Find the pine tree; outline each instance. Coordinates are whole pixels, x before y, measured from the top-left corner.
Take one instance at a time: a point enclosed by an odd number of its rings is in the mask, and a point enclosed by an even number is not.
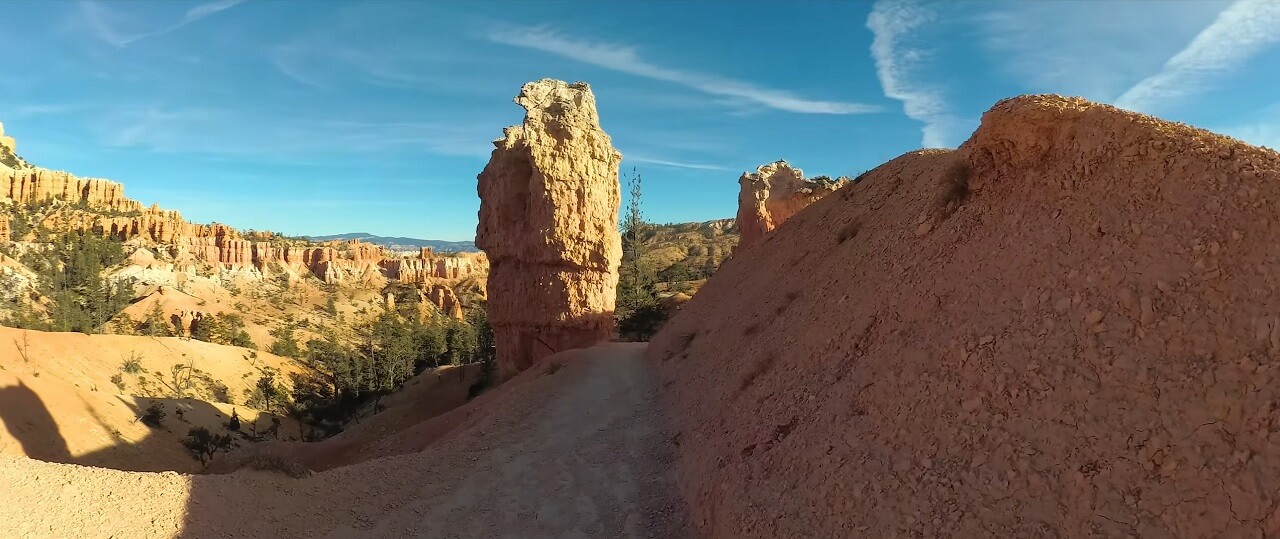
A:
[[[157,300],[147,314],[146,321],[146,326],[144,330],[145,335],[158,337],[171,336],[171,325],[168,320],[160,303]]]
[[[644,219],[642,209],[642,176],[633,168],[632,174],[627,178],[629,198],[625,213],[620,224],[623,248],[623,255],[618,284],[616,313],[619,319],[624,319],[646,306],[656,302],[654,286],[656,282],[656,274],[644,258],[644,235],[649,226]]]

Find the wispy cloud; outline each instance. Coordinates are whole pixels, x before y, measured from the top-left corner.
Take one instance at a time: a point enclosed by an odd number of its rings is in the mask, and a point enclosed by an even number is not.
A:
[[[1222,12],[1183,49],[1166,62],[1160,72],[1144,79],[1123,93],[1114,103],[1118,106],[1134,110],[1145,111],[1155,106],[1174,101],[1202,90],[1213,82],[1214,78],[1238,68],[1249,59],[1270,46],[1280,43],[1280,3],[1268,0],[1238,0]]]
[[[788,91],[766,88],[751,83],[710,74],[664,67],[643,59],[632,45],[591,41],[567,37],[547,26],[525,27],[513,26],[494,29],[484,37],[493,42],[541,51],[584,63],[641,77],[682,85],[711,95],[743,99],[774,109],[796,113],[819,114],[859,114],[879,111],[875,105],[848,102],[815,100],[799,97]]]
[[[720,171],[731,170],[727,167],[707,164],[682,162],[648,157],[643,157],[624,156],[624,161],[643,163],[666,167],[696,170],[713,171]]]
[[[307,118],[265,118],[261,114],[202,108],[166,108],[149,106],[133,107],[113,107],[93,117],[91,130],[107,147],[233,159],[251,159],[294,164],[340,160],[344,156],[377,154],[391,152],[419,152],[439,155],[482,158],[489,155],[492,148],[490,130],[468,123],[414,121],[392,122],[370,122]]]
[[[424,91],[457,88],[456,79],[437,76],[451,62],[466,62],[456,56],[418,53],[419,49],[432,46],[426,42],[397,43],[393,45],[362,42],[356,36],[369,31],[333,35],[334,30],[322,35],[309,35],[267,50],[267,60],[285,77],[304,86],[323,91],[332,91],[351,84],[365,84],[400,90]]]
[[[298,83],[311,88],[325,91],[330,90],[330,86],[316,78],[300,65],[300,50],[294,47],[283,46],[274,48],[268,52],[268,58],[277,71],[286,77]]]
[[[911,35],[935,20],[935,13],[924,5],[911,2],[882,0],[875,4],[865,24],[873,35],[871,52],[885,96],[902,102],[905,114],[910,118],[924,123],[922,144],[926,147],[946,147],[954,145],[953,135],[962,123],[950,113],[942,93],[939,89],[920,82],[918,70],[930,53],[926,50],[909,46]]]
[[[1077,1],[1045,1],[965,4],[962,12],[944,14],[951,20],[972,20],[980,38],[978,42],[995,65],[998,74],[1008,75],[1019,90],[1083,96],[1096,101],[1111,101],[1131,86],[1140,75],[1154,72],[1228,5],[1216,2],[1179,1],[1176,9],[1153,9],[1150,0],[1110,0],[1103,10]]]
[[[70,104],[48,103],[30,103],[26,104],[18,104],[1,110],[5,110],[3,118],[20,118],[44,116],[66,115],[83,109],[86,107]]]
[[[78,18],[99,39],[120,49],[140,40],[173,32],[202,19],[241,4],[247,0],[219,0],[198,5],[187,10],[179,20],[162,27],[139,31],[120,30],[121,16],[103,3],[90,0],[82,0],[79,4]]]

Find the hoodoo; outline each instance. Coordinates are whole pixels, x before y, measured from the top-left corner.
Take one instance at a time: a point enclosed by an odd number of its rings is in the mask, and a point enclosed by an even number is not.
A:
[[[792,166],[782,159],[775,162],[759,166],[755,172],[746,172],[740,178],[739,208],[737,218],[741,233],[739,249],[758,242],[766,234],[809,205],[849,183],[850,179],[842,177],[833,180],[825,175],[806,180],[801,169]]]
[[[478,191],[481,202],[476,244],[487,253],[492,266],[488,284],[488,318],[494,332],[500,376],[508,378],[548,355],[568,349],[584,347],[607,339],[612,332],[621,243],[616,227],[620,198],[618,174],[621,155],[611,144],[610,138],[600,127],[594,97],[588,85],[547,79],[525,84],[515,102],[527,110],[523,124],[506,128],[483,172],[478,177]]]

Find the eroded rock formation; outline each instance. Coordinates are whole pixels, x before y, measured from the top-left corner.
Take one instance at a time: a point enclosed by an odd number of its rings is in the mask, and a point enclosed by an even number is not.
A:
[[[435,255],[430,248],[423,247],[417,257],[389,258],[381,261],[380,264],[388,278],[408,283],[425,283],[433,279],[444,280],[455,280],[488,274],[488,260],[483,253],[461,253],[450,255]]]
[[[600,126],[594,97],[587,85],[546,79],[526,84],[515,101],[527,111],[523,124],[506,128],[483,172],[478,177],[478,191],[481,201],[476,244],[485,251],[492,266],[488,281],[488,319],[494,330],[500,375],[504,380],[554,352],[587,346],[609,338],[613,330],[613,314],[622,244],[616,227],[620,196],[618,173],[621,156]]]
[[[14,139],[10,136],[6,136],[4,128],[3,123],[0,123],[0,146],[7,149],[12,152],[16,152],[16,144]]]
[[[848,184],[850,180],[844,177],[833,180],[824,175],[806,180],[801,169],[793,167],[784,160],[759,166],[755,172],[746,172],[739,178],[740,188],[737,222],[740,230],[739,249],[757,242],[767,233],[781,225],[785,221],[810,204]]]
[[[108,180],[92,178],[80,178],[66,172],[37,168],[6,170],[0,169],[0,197],[7,198],[17,203],[32,204],[56,199],[75,204],[83,203],[96,208],[125,212],[142,210],[141,203],[124,197],[122,185]]]
[[[30,166],[16,154],[16,144],[13,138],[5,135],[3,124],[0,124],[0,171],[22,168]]]
[[[388,259],[388,253],[380,246],[354,241],[318,244],[286,238],[267,232],[242,232],[221,223],[199,224],[186,221],[178,211],[161,209],[158,205],[144,208],[140,202],[127,198],[122,185],[108,180],[76,177],[70,173],[31,167],[15,156],[18,167],[0,167],[0,202],[8,201],[20,205],[34,205],[54,201],[64,203],[40,213],[43,225],[53,230],[92,233],[141,246],[153,247],[162,256],[147,263],[155,268],[165,263],[178,272],[195,272],[205,269],[243,271],[250,277],[281,273],[290,278],[310,274],[328,283],[385,276],[396,280],[402,275],[407,282],[426,283],[428,279],[459,279],[484,275],[488,269],[487,259],[479,255],[436,256],[427,248],[418,259]],[[0,125],[0,158],[12,154],[15,142],[4,134]],[[11,226],[7,215],[0,214],[0,241],[9,239]]]
[[[452,288],[439,284],[434,284],[426,292],[426,298],[447,316],[459,320],[463,320],[463,312],[461,303]]]

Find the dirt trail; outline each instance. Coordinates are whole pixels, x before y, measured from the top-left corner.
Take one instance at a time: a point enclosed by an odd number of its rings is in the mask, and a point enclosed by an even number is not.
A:
[[[328,471],[299,480],[264,472],[242,472],[225,476],[131,473],[0,457],[0,479],[6,503],[0,505],[0,527],[19,537],[677,537],[687,535],[683,509],[674,489],[674,452],[658,402],[656,383],[642,345],[612,344],[553,356],[499,401],[491,401],[495,410],[462,432],[420,453],[386,458]]]

